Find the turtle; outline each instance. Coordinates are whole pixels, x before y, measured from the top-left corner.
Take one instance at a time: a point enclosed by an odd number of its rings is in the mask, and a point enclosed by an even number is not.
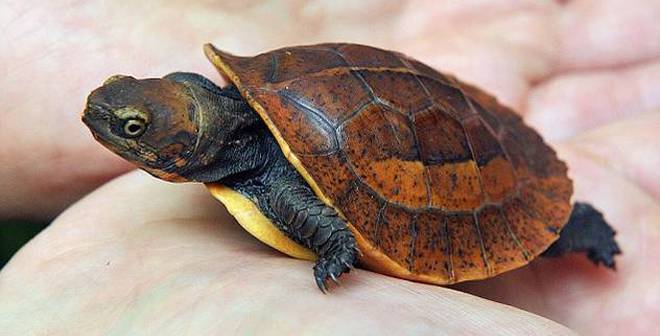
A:
[[[127,75],[113,75],[89,95],[81,118],[101,144],[154,176],[170,182],[203,182],[249,232],[268,244],[292,256],[315,261],[312,272],[320,291],[356,266],[403,279],[439,285],[489,278],[525,265],[539,256],[559,256],[571,252],[583,252],[594,263],[615,269],[614,256],[621,253],[614,232],[598,210],[585,202],[571,202],[573,186],[565,164],[551,147],[510,108],[482,90],[401,53],[359,44],[328,43],[281,48],[249,57],[223,51],[210,44],[204,45],[205,54],[228,84],[220,86],[200,74],[176,71],[161,78],[137,79]]]

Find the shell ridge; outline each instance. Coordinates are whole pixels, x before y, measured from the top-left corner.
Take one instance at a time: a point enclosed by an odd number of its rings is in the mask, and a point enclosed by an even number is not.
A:
[[[461,122],[461,126],[466,136],[466,140],[470,153],[472,160],[477,168],[477,180],[478,178],[481,194],[481,202],[483,206],[483,204],[485,197],[484,185],[483,180],[481,175],[481,171],[479,166],[477,163],[477,159],[472,141],[471,137],[464,125]]]
[[[408,255],[406,259],[408,264],[407,266],[409,271],[412,272],[414,271],[414,263],[416,258],[415,254],[416,252],[415,248],[417,241],[418,235],[418,231],[417,224],[419,215],[417,212],[413,217],[413,218],[409,226],[409,234],[411,238],[410,241]]]
[[[453,255],[453,249],[451,235],[451,230],[448,223],[448,216],[445,215],[443,218],[443,227],[445,235],[446,242],[446,256],[448,261],[447,265],[449,269],[448,271],[450,278],[448,283],[453,283],[457,281],[457,279],[454,268]]]
[[[514,242],[515,245],[519,248],[523,255],[525,259],[525,260],[530,261],[531,257],[529,252],[522,244],[520,240],[512,229],[511,230],[511,225],[507,217],[504,215],[503,210],[501,206],[497,206],[498,212],[498,216],[502,219],[506,229],[510,235],[510,236]]]
[[[477,236],[481,253],[482,258],[488,275],[492,276],[494,273],[487,254],[482,235],[480,226],[479,219],[476,212],[473,212],[472,217],[473,215],[474,222],[473,220],[475,232]]]

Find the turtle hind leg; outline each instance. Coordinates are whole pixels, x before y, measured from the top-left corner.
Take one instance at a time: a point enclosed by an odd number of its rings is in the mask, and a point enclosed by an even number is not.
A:
[[[597,265],[601,263],[610,269],[615,269],[615,263],[614,256],[621,253],[621,251],[614,237],[616,233],[605,221],[602,214],[590,205],[586,203],[576,202],[574,206],[569,220],[560,233],[560,238],[541,254],[546,257],[555,257],[563,255],[570,252],[585,252],[590,260]]]

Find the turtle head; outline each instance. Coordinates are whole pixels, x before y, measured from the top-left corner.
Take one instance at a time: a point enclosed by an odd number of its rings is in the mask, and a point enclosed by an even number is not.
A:
[[[265,128],[260,118],[243,99],[235,87],[220,88],[199,74],[176,72],[161,78],[138,79],[128,76],[116,75],[109,78],[89,95],[82,119],[97,140],[110,150],[155,176],[171,182],[214,182],[232,174],[254,168],[262,156],[253,154],[255,149],[260,143],[254,131]]]
[[[138,79],[128,76],[115,75],[107,79],[100,88],[96,89],[89,95],[82,119],[97,140],[110,150],[157,177],[174,182],[188,181],[181,173],[198,146],[201,133],[200,126],[201,116],[195,96],[187,85],[163,78]]]

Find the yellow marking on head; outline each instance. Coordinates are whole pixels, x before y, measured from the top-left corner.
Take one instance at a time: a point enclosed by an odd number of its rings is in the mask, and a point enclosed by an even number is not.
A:
[[[132,106],[128,106],[115,110],[113,113],[119,118],[125,120],[133,118],[138,118],[142,120],[146,123],[149,123],[151,120],[151,114],[139,108]]]
[[[103,82],[103,85],[107,85],[115,81],[120,80],[120,79],[129,77],[130,76],[120,75],[113,75],[109,77]]]

